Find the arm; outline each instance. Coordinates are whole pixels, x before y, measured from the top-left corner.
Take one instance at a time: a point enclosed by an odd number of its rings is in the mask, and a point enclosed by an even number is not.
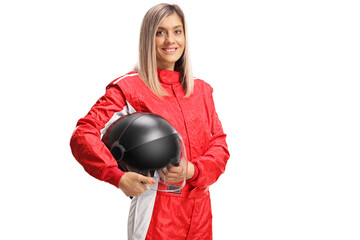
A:
[[[98,179],[109,183],[119,188],[128,196],[138,196],[148,189],[149,186],[157,182],[151,177],[146,177],[136,173],[130,172],[125,173],[120,170],[116,161],[106,146],[101,140],[101,132],[110,125],[116,119],[125,115],[130,114],[125,98],[117,85],[109,85],[104,96],[99,99],[86,116],[78,121],[77,126],[71,137],[70,144],[73,155],[90,175]]]
[[[107,89],[105,95],[100,98],[85,117],[80,119],[75,130],[72,135],[70,142],[71,149],[73,154],[76,159],[90,175],[100,180],[105,181],[117,187],[119,186],[120,179],[125,174],[118,168],[117,163],[101,140],[101,135],[100,130],[105,128],[105,124],[112,118],[115,113],[123,111],[126,106],[126,103],[122,93],[118,87],[114,86]]]
[[[212,95],[212,89],[211,89],[209,105],[209,113],[211,125],[211,134],[209,144],[206,151],[203,155],[192,160],[191,162],[194,167],[194,174],[192,178],[187,182],[195,187],[205,187],[209,186],[217,181],[220,176],[225,170],[226,164],[230,156],[227,145],[226,140],[226,135],[223,131],[222,125],[216,112],[216,111]]]

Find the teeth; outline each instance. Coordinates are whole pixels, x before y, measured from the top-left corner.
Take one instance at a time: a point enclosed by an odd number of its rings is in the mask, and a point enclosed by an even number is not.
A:
[[[166,52],[172,52],[176,50],[177,49],[165,49]]]

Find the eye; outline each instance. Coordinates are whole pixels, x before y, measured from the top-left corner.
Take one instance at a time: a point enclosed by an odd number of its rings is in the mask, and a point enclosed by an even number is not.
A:
[[[180,34],[182,33],[182,30],[175,30],[175,34],[179,35]]]
[[[156,34],[157,36],[164,35],[166,33],[163,31],[157,31]]]

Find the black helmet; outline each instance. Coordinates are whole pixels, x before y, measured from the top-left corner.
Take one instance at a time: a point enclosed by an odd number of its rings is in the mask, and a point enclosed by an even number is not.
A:
[[[104,143],[108,148],[117,162],[120,169],[126,171],[136,172],[146,176],[151,176],[164,183],[168,184],[162,173],[161,179],[157,171],[167,172],[162,169],[168,168],[170,163],[173,166],[179,166],[182,159],[186,159],[183,145],[181,137],[173,127],[163,118],[157,115],[149,113],[135,113],[123,117],[114,122],[107,130],[102,139]],[[186,167],[181,164],[185,169],[184,182],[186,174]]]

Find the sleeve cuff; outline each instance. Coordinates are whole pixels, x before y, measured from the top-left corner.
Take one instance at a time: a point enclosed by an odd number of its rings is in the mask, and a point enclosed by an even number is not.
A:
[[[104,169],[103,174],[103,181],[107,182],[113,185],[117,188],[119,188],[119,184],[121,177],[126,173],[122,171],[117,167],[115,166],[113,167],[112,167]]]
[[[193,183],[197,180],[197,179],[199,175],[199,170],[197,166],[198,165],[193,164],[194,166],[195,171],[193,177],[187,181],[191,186],[192,184]]]

